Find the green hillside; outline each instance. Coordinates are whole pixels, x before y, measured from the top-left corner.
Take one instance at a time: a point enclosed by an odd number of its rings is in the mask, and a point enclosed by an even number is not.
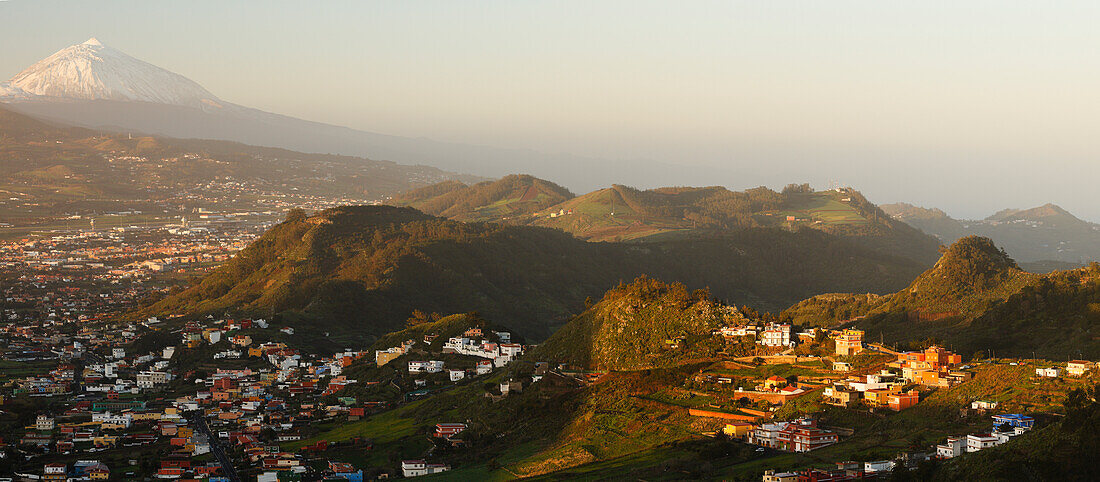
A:
[[[617,185],[575,197],[554,184],[527,176],[512,175],[495,182],[487,182],[465,187],[457,183],[443,183],[408,192],[394,199],[394,204],[414,207],[429,213],[463,221],[488,221],[556,228],[588,241],[644,242],[714,237],[732,231],[760,228],[793,230],[812,229],[845,238],[868,248],[930,264],[937,258],[938,242],[932,237],[888,216],[851,188],[815,192],[807,186],[792,185],[780,192],[761,187],[738,192],[721,187],[671,187],[643,190]]]
[[[705,290],[691,292],[681,283],[668,284],[644,277],[609,291],[602,300],[576,317],[537,348],[532,356],[586,369],[607,370],[634,370],[673,366],[714,357],[722,347],[720,340],[713,336],[713,330],[745,319],[737,309],[714,302]]]
[[[1060,480],[1100,480],[1100,467],[1095,462],[1096,453],[1100,453],[1100,439],[1096,431],[1100,424],[1100,385],[1072,390],[1065,401],[1066,417],[1047,426],[1042,426],[1025,437],[1019,437],[1003,445],[953,459],[938,466],[929,479],[935,480],[1047,481]]]
[[[561,231],[536,227],[478,223],[469,224],[433,217],[407,207],[363,206],[331,209],[309,217],[298,212],[275,227],[227,263],[193,285],[135,313],[132,317],[184,315],[191,316],[226,313],[280,318],[282,322],[351,339],[370,339],[401,327],[414,310],[443,313],[477,312],[534,339],[544,339],[572,315],[583,310],[586,298],[601,296],[609,287],[644,274],[684,283],[692,289],[709,287],[717,298],[772,311],[822,292],[891,290],[901,288],[922,270],[920,263],[871,251],[844,240],[812,230],[748,229],[704,239],[677,239],[640,245],[627,243],[587,243]]]
[[[866,330],[869,339],[891,342],[915,342],[928,339],[942,340],[964,355],[979,352],[1010,356],[1093,357],[1100,355],[1100,308],[1100,265],[1040,275],[1025,272],[987,238],[965,237],[947,249],[935,267],[918,277],[908,288],[887,296],[838,294],[807,299],[785,310],[781,317],[796,324],[831,327],[850,325]]]
[[[410,191],[395,197],[393,203],[399,206],[409,206],[430,214],[466,222],[479,221],[507,221],[524,216],[573,197],[572,193],[558,185],[527,175],[511,175],[495,181],[487,181],[468,186],[456,181],[445,182]]]
[[[870,248],[930,263],[935,260],[938,241],[901,222],[892,219],[852,189],[815,192],[804,186],[792,186],[779,193],[763,187],[736,192],[720,187],[692,188],[663,188],[644,191],[617,185],[569,200],[536,213],[530,224],[561,229],[589,241],[647,241],[681,237],[704,237],[722,231],[768,227],[793,230],[812,229],[846,238]]]

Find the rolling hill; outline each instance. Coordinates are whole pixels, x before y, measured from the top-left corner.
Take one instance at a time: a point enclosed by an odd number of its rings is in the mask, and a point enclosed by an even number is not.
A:
[[[480,221],[506,221],[528,215],[573,197],[572,193],[558,185],[527,175],[511,175],[495,181],[486,181],[468,186],[456,181],[445,182],[406,192],[394,197],[393,204],[412,207],[427,213],[465,222]]]
[[[869,248],[931,264],[937,257],[938,241],[888,216],[852,188],[815,192],[807,186],[790,186],[781,193],[762,187],[739,192],[720,187],[672,187],[644,190],[618,185],[574,197],[551,183],[528,176],[509,176],[497,182],[465,187],[451,183],[427,187],[395,198],[395,204],[422,208],[427,212],[459,220],[489,221],[556,228],[588,241],[648,242],[672,239],[696,239],[720,235],[725,232],[763,227],[793,230],[812,229],[845,238]]]
[[[772,311],[818,293],[846,290],[872,291],[898,289],[923,269],[918,262],[885,255],[813,230],[747,229],[705,239],[678,239],[652,243],[588,243],[555,229],[487,223],[465,223],[434,217],[409,208],[362,206],[331,209],[308,217],[296,212],[224,265],[186,289],[141,310],[133,317],[235,313],[278,317],[293,325],[328,331],[353,339],[371,339],[399,328],[414,310],[444,313],[479,312],[533,339],[544,339],[573,314],[582,311],[586,298],[599,296],[620,282],[645,274],[685,284],[694,289],[709,287],[718,298]]]

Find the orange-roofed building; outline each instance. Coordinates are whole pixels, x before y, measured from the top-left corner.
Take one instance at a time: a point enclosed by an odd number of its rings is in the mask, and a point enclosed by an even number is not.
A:
[[[774,375],[764,380],[764,385],[765,389],[777,389],[787,385],[787,380],[778,376]]]

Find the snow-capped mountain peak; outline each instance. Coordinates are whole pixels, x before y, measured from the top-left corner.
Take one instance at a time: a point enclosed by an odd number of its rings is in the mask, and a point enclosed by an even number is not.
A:
[[[0,87],[0,95],[80,100],[136,101],[201,108],[220,107],[223,103],[215,96],[195,82],[182,76],[130,56],[118,50],[105,45],[94,37],[85,42],[65,48],[42,60],[16,75],[5,85]]]

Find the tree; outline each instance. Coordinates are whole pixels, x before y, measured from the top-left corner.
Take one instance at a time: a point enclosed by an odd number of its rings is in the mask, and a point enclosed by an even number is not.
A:
[[[791,183],[784,187],[781,194],[787,195],[785,194],[808,193],[813,193],[814,189],[807,183],[799,184]]]
[[[305,220],[308,216],[305,210],[300,208],[293,208],[287,211],[287,216],[284,222],[300,222]]]
[[[433,321],[430,315],[418,309],[417,309],[412,312],[410,316],[406,321],[406,326],[411,327]]]

